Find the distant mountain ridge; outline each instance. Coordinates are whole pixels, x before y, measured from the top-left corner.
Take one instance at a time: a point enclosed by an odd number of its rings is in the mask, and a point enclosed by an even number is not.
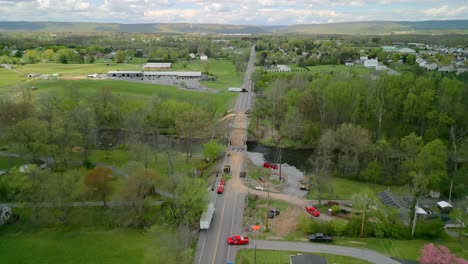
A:
[[[307,24],[268,26],[244,25],[220,24],[161,23],[131,24],[107,23],[75,22],[39,22],[17,21],[0,21],[0,31],[26,31],[49,32],[126,32],[135,33],[139,32],[144,33],[195,33],[218,34],[266,34],[270,33],[317,34],[404,34],[412,33],[425,34],[455,33],[462,34],[468,34],[468,20],[435,20],[431,21],[376,21],[346,22],[322,24]]]

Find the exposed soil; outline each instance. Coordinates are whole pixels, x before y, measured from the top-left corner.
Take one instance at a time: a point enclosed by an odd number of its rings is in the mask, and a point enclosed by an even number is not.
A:
[[[277,237],[283,237],[287,235],[295,232],[299,223],[298,222],[299,216],[304,213],[302,209],[296,206],[289,206],[287,210],[282,212],[274,219],[270,219],[271,228]]]

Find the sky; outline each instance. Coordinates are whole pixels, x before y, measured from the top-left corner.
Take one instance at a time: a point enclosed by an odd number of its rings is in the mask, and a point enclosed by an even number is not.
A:
[[[436,20],[468,19],[468,0],[462,0],[308,0],[297,1],[291,0],[163,0],[0,0],[0,21],[52,21],[75,22],[110,22],[130,24],[135,23],[208,23],[254,25],[280,25],[361,21],[413,21]]]

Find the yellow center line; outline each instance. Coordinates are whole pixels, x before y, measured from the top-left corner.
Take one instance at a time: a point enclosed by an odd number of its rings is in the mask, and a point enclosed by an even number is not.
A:
[[[215,260],[216,258],[218,245],[219,243],[220,233],[222,226],[224,215],[224,211],[226,206],[226,202],[227,198],[228,190],[226,190],[224,200],[221,217],[221,220],[219,224],[218,232],[216,241],[215,246],[214,252],[212,260],[212,264],[215,264]]]

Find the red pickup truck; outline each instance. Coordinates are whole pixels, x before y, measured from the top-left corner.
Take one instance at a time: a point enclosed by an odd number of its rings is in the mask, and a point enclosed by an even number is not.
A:
[[[264,168],[270,168],[276,170],[278,169],[278,164],[268,162],[264,162],[263,167]]]

